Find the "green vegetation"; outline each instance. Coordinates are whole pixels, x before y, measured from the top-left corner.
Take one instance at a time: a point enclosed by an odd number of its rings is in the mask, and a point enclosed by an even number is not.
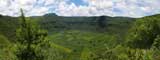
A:
[[[24,16],[22,9],[21,11],[22,15],[21,16],[21,20],[22,18],[20,25],[20,27],[17,31],[17,35],[16,33],[17,37],[17,42],[18,48],[18,52],[15,52],[18,54],[16,54],[18,59],[21,60],[44,60],[44,56],[45,55],[41,54],[41,47],[49,43],[45,42],[45,38],[47,35],[48,34],[44,31],[39,29],[37,25],[36,27],[36,24],[31,24],[31,22],[28,22],[31,20],[26,20]]]
[[[17,21],[18,23],[18,18],[6,16],[2,16],[1,18],[0,16],[0,34],[2,34],[7,37],[9,37],[7,38],[11,41],[15,41],[16,39],[15,33],[16,34],[15,32],[18,25]]]
[[[160,16],[152,16],[150,17],[145,17],[137,20],[133,27],[132,27],[129,35],[128,36],[128,41],[131,46],[132,44],[132,47],[139,48],[151,48],[154,42],[155,42],[157,44],[159,36],[160,34],[160,19],[159,21]],[[156,42],[155,41],[156,39],[157,41]]]
[[[0,60],[160,60],[160,15],[146,16],[148,17],[138,18],[116,17],[109,17],[105,16],[95,17],[66,17],[58,16],[54,14],[47,14],[43,16],[28,17],[24,17],[23,13],[22,16],[18,17],[0,16]],[[20,19],[20,22],[18,22],[18,19]],[[47,33],[48,30],[48,35]]]

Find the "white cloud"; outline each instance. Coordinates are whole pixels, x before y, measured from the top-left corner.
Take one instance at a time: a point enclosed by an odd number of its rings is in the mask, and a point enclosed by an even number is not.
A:
[[[43,15],[50,12],[55,12],[59,15],[64,16],[97,16],[101,15],[116,16],[122,16],[139,17],[153,14],[160,13],[160,8],[157,8],[160,6],[159,1],[160,3],[160,0],[83,0],[83,3],[87,4],[85,5],[78,5],[73,2],[69,2],[72,0],[0,0],[0,14],[12,16],[18,16],[20,15],[19,10],[21,8],[23,8],[26,16],[34,16]]]
[[[113,6],[113,2],[111,0],[105,1],[107,0],[93,0],[86,2],[89,3],[89,6],[94,6],[102,9],[107,8],[109,8]]]
[[[46,0],[0,0],[0,8],[3,8],[1,9],[0,10],[0,14],[12,16],[19,16],[20,15],[20,11],[19,11],[21,7],[24,11],[26,16],[27,16],[42,15],[48,12],[48,8],[44,6],[40,6],[38,5],[43,5],[45,1]],[[50,3],[48,2],[47,2],[45,3]]]

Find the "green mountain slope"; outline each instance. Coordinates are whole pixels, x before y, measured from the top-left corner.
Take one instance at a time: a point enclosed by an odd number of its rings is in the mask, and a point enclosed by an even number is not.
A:
[[[55,31],[71,30],[76,30],[87,31],[102,32],[100,31],[105,32],[107,31],[108,32],[114,33],[112,32],[116,33],[120,33],[124,31],[123,30],[119,31],[119,29],[124,29],[124,30],[128,29],[128,28],[132,23],[134,20],[134,18],[120,17],[113,17],[103,16],[87,17],[70,17],[54,16],[45,16],[40,18],[42,18],[42,20],[40,20],[40,25],[41,23],[42,27],[50,31],[50,32]]]
[[[41,25],[41,27],[47,30],[48,30],[49,36],[47,36],[47,40],[49,40],[51,48],[47,51],[45,52],[46,56],[48,54],[50,58],[49,60],[57,59],[58,60],[93,60],[93,58],[98,60],[99,59],[104,58],[104,60],[109,59],[116,60],[115,56],[116,57],[120,58],[123,60],[130,58],[130,50],[133,55],[133,56],[133,58],[136,58],[138,56],[134,56],[135,55],[139,54],[138,53],[142,54],[142,56],[146,57],[147,55],[145,54],[148,54],[150,56],[148,51],[151,51],[143,49],[145,50],[130,49],[126,47],[123,46],[124,43],[124,46],[126,42],[125,39],[126,35],[125,35],[131,27],[136,27],[132,24],[134,24],[134,22],[144,18],[148,18],[153,17],[151,18],[157,17],[155,18],[160,18],[160,15],[146,16],[148,17],[139,18],[119,17],[100,16],[84,17],[68,17],[58,16],[55,14],[47,14],[43,16],[39,16],[27,17],[33,19],[30,21],[35,21]],[[0,35],[2,35],[2,39],[4,35],[4,37],[8,38],[7,41],[8,43],[8,40],[11,41],[16,39],[15,34],[15,32],[18,27],[19,22],[18,21],[19,18],[17,17],[1,16],[0,14]],[[2,43],[4,42],[2,41],[1,41]],[[45,47],[44,50],[46,50]]]
[[[120,17],[115,17],[101,16],[85,17],[70,17],[56,16],[58,15],[51,13],[53,14],[47,14],[43,16],[39,16],[29,17],[26,18],[30,18],[34,20],[37,20],[43,28],[49,31],[49,33],[62,31],[67,30],[77,30],[81,31],[98,32],[104,32],[120,34],[124,34],[130,26],[134,20],[134,18]],[[19,26],[17,26],[19,22],[18,21],[19,18],[18,17],[2,16],[1,14],[0,21],[0,34],[2,34],[8,37],[10,37],[11,40],[14,40],[15,38],[15,34],[16,28]]]
[[[14,40],[15,40],[15,34],[18,23],[18,18],[14,17],[5,16],[1,16],[0,19],[0,34],[2,34],[6,36],[7,37],[9,38],[7,39]]]

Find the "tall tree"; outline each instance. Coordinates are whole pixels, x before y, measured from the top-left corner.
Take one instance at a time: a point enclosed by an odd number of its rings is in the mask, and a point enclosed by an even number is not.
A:
[[[130,47],[139,48],[148,48],[152,47],[153,43],[157,40],[160,40],[156,38],[160,35],[160,26],[159,22],[160,24],[159,16],[160,18],[159,14],[158,16],[153,16],[141,18],[142,19],[137,20],[135,24],[130,31],[128,37],[127,36],[127,41],[130,43],[128,44],[132,46]]]
[[[98,22],[98,26],[101,28],[105,28],[106,26],[106,20],[105,22],[106,17],[104,16],[100,16],[97,22]]]
[[[20,22],[20,28],[16,30],[18,31],[16,33],[17,39],[17,43],[19,47],[17,54],[18,59],[21,60],[42,60],[44,59],[44,55],[39,53],[37,53],[43,49],[37,49],[37,47],[39,47],[43,45],[45,40],[46,35],[47,37],[47,32],[43,30],[41,30],[39,26],[35,23],[31,22],[30,20],[26,20],[25,16],[24,15],[22,8],[21,10],[21,15],[20,19],[21,17]]]

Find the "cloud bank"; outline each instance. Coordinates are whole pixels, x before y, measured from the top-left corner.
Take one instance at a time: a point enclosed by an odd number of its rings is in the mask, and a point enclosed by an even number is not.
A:
[[[160,0],[83,0],[75,2],[77,1],[75,0],[0,0],[0,14],[4,15],[15,16],[19,16],[20,14],[19,9],[22,8],[23,8],[24,11],[26,16],[40,16],[49,13],[55,13],[61,16],[98,16],[102,15],[113,16],[118,16],[135,17],[141,17],[156,14],[160,13],[160,7],[159,9],[160,4]]]

